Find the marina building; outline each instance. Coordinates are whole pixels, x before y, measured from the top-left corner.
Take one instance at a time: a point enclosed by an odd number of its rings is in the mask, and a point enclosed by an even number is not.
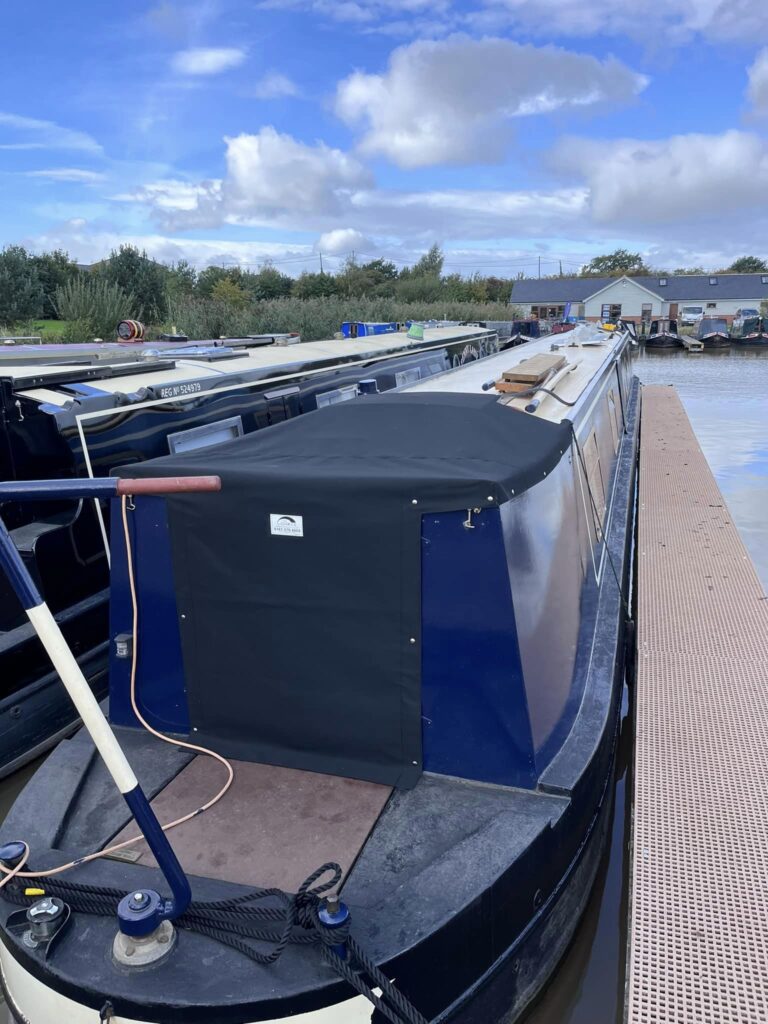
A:
[[[656,275],[609,277],[563,277],[544,279],[525,279],[514,282],[510,302],[522,309],[523,315],[543,319],[561,319],[565,316],[573,316],[591,321],[623,319],[639,323],[661,317],[684,320],[689,317],[714,316],[732,319],[740,309],[750,308],[759,310],[762,302],[768,300],[768,273],[728,274],[699,275]]]

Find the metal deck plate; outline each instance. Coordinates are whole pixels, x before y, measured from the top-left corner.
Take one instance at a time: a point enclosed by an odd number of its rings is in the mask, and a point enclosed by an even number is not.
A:
[[[390,787],[361,781],[267,765],[234,761],[235,779],[229,792],[211,809],[167,833],[184,870],[196,875],[253,886],[276,887],[295,892],[306,877],[326,861],[338,862],[346,874],[352,866],[391,793]],[[213,796],[224,779],[224,768],[208,757],[198,755],[151,803],[161,823],[170,821],[198,807]],[[157,866],[144,841],[131,848],[141,852],[140,864]],[[137,834],[133,821],[119,836],[118,840]]]
[[[755,1024],[768,1021],[768,601],[678,397],[672,387],[643,388],[639,490],[638,611],[638,659],[633,851],[627,1002],[628,1024]]]

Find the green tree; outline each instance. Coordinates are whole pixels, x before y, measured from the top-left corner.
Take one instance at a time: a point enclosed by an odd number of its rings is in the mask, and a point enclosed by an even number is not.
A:
[[[164,320],[167,313],[166,268],[148,257],[145,251],[141,251],[135,246],[125,244],[111,252],[109,258],[98,265],[95,271],[99,277],[120,287],[125,294],[133,294],[136,304],[133,315],[150,323],[158,323]]]
[[[218,266],[212,265],[207,267],[198,274],[196,288],[196,293],[199,297],[206,298],[210,298],[213,288],[219,281],[224,280],[231,279],[232,276],[230,270]]]
[[[293,279],[277,270],[271,263],[266,262],[256,274],[249,274],[244,285],[256,300],[264,300],[288,296],[292,293]]]
[[[442,273],[444,261],[444,256],[440,247],[435,243],[416,263],[411,269],[410,274],[414,277],[439,277]]]
[[[488,301],[495,302],[509,302],[513,287],[514,280],[510,279],[491,276],[485,279],[488,295]]]
[[[0,322],[9,325],[16,321],[40,316],[43,310],[44,292],[34,260],[22,246],[9,246],[0,251]]]
[[[768,265],[765,260],[759,258],[754,256],[742,256],[734,261],[727,269],[727,272],[740,273],[762,273],[768,271]]]
[[[336,279],[325,272],[317,273],[303,272],[293,285],[293,296],[300,299],[306,299],[332,296],[338,294],[339,290]]]
[[[57,315],[55,301],[55,292],[81,273],[76,262],[64,250],[54,250],[31,257],[43,290],[43,316],[56,319]]]
[[[706,271],[701,267],[692,267],[690,268],[678,268],[673,271],[673,275],[678,276],[689,276],[704,275]]]
[[[227,304],[240,309],[245,308],[249,301],[249,297],[246,291],[231,278],[222,278],[215,283],[211,290],[211,299],[217,302]]]
[[[197,282],[197,270],[187,261],[183,259],[166,267],[166,289],[171,300],[190,296],[194,293]]]
[[[647,269],[640,253],[633,253],[623,249],[618,249],[613,252],[593,258],[590,263],[582,268],[582,276],[620,276],[624,274],[634,274],[645,273]]]

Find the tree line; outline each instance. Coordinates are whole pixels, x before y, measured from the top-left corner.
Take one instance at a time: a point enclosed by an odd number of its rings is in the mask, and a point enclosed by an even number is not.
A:
[[[617,249],[612,253],[598,256],[581,268],[580,276],[641,276],[650,275],[654,276],[695,275],[733,273],[768,273],[768,262],[756,256],[742,256],[733,261],[729,266],[710,270],[699,266],[678,268],[671,270],[656,268],[646,264],[641,254],[623,249]]]
[[[184,301],[210,302],[235,309],[244,309],[255,302],[284,298],[306,299],[329,298],[391,298],[404,302],[429,302],[508,303],[514,279],[443,273],[444,255],[436,244],[413,265],[400,268],[384,258],[361,262],[351,255],[338,273],[305,272],[294,279],[267,261],[257,270],[211,265],[199,271],[184,259],[170,265],[153,260],[133,245],[122,245],[104,260],[83,269],[62,249],[33,255],[20,246],[8,246],[0,252],[0,324],[8,325],[40,318],[71,320],[82,320],[88,304],[123,309],[122,315],[154,324],[164,323]]]

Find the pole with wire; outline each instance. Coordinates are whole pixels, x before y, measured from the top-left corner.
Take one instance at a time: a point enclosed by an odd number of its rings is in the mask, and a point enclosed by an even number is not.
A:
[[[189,882],[130,765],[46,602],[38,590],[5,525],[0,518],[0,564],[23,607],[105,765],[145,838],[171,890],[171,898],[164,898],[152,890],[140,890],[127,895],[118,906],[119,933],[135,941],[149,936],[184,913],[192,899]],[[50,500],[219,491],[221,484],[219,477],[179,477],[134,480],[113,478],[0,482],[0,500]],[[27,852],[26,844],[20,843],[25,860]]]

